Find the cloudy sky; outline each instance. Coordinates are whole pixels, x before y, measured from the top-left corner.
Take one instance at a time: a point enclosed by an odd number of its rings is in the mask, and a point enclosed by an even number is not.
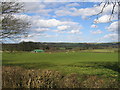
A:
[[[24,20],[27,20],[32,23],[30,24],[32,25],[30,29],[29,30],[28,29],[29,33],[28,37],[22,38],[18,41],[25,41],[44,42],[93,42],[114,42],[118,40],[118,33],[117,35],[118,28],[117,30],[118,25],[117,14],[112,17],[110,22],[110,16],[112,8],[112,4],[108,5],[105,9],[103,13],[97,16],[91,16],[97,14],[98,14],[102,8],[104,4],[99,5],[101,6],[96,6],[99,4],[96,2],[97,3],[93,2],[26,2],[24,3],[26,11],[23,13],[15,15],[18,18],[20,18]],[[118,12],[117,7],[116,5],[115,10],[117,12]]]

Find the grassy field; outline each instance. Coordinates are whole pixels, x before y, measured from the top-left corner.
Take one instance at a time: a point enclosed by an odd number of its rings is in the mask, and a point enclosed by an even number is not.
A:
[[[75,73],[91,75],[106,75],[104,74],[111,76],[115,76],[119,73],[117,72],[118,64],[117,66],[118,58],[118,53],[103,53],[79,52],[68,52],[50,53],[35,53],[26,52],[22,53],[3,53],[3,65],[20,66],[25,68],[40,69],[46,69],[57,70],[63,73]]]
[[[120,66],[118,62],[118,53],[112,52],[106,52],[102,51],[98,52],[99,50],[95,50],[95,52],[91,51],[79,52],[73,52],[75,51],[69,52],[60,52],[46,53],[42,53],[22,52],[17,52],[11,53],[7,52],[3,52],[3,78],[3,87],[16,87],[14,88],[21,87],[46,87],[50,88],[51,87],[60,87],[65,88],[67,87],[72,88],[79,87],[84,88],[82,87],[91,88],[95,87],[94,88],[119,87],[119,85],[117,85],[118,81],[118,76],[120,73]],[[30,78],[33,78],[31,82],[32,83],[34,84],[34,81],[37,85],[38,86],[32,85],[30,85],[28,81]],[[23,76],[24,78],[22,79],[22,86],[20,86],[16,83],[21,83],[20,81]],[[45,82],[41,85],[40,81]],[[9,78],[12,78],[13,80],[12,82]],[[35,81],[37,80],[39,82],[38,83]],[[37,71],[39,70],[44,70],[42,71]],[[40,75],[44,75],[42,76],[40,77]],[[36,79],[39,78],[42,78],[40,79]],[[31,77],[28,76],[31,75]],[[26,78],[28,79],[23,79]],[[58,80],[57,82],[55,81]],[[10,83],[13,82],[15,83]],[[48,84],[51,83],[50,85]],[[22,66],[22,70],[21,68]]]

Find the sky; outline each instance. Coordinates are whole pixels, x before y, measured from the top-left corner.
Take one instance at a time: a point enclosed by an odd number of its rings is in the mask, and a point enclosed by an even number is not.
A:
[[[24,2],[24,7],[26,11],[24,13],[20,13],[13,16],[17,17],[15,18],[19,18],[23,20],[28,21],[31,23],[31,28],[28,29],[28,33],[29,33],[27,37],[22,37],[21,39],[17,39],[14,41],[10,41],[9,39],[9,42],[13,43],[25,41],[42,42],[63,42],[82,43],[92,43],[111,42],[117,42],[118,40],[118,17],[116,13],[109,21],[110,17],[112,8],[112,4],[111,4],[107,6],[102,14],[96,15],[94,14],[98,14],[102,8],[104,4],[104,3],[99,6],[97,5],[100,3],[96,2]],[[118,6],[115,7],[115,12],[117,13],[118,11]]]

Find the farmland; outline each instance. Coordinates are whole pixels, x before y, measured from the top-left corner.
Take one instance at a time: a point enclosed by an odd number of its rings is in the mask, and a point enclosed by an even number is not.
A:
[[[3,70],[10,70],[7,72],[14,72],[14,74],[20,72],[23,73],[27,70],[32,70],[31,72],[33,72],[33,70],[41,70],[45,71],[48,70],[47,72],[54,72],[58,71],[58,72],[63,75],[60,76],[65,76],[65,78],[61,79],[59,79],[58,83],[62,82],[63,83],[67,83],[69,85],[67,86],[60,86],[63,84],[57,84],[59,85],[55,87],[69,87],[71,86],[72,88],[77,87],[87,87],[87,88],[96,86],[95,87],[95,88],[102,87],[118,87],[117,84],[118,76],[120,72],[118,70],[120,67],[118,63],[118,53],[113,50],[101,49],[98,49],[94,50],[90,50],[78,51],[60,52],[44,52],[40,53],[26,52],[3,52],[3,59],[2,64],[3,62],[3,67],[5,67],[8,69],[3,68]],[[75,80],[78,80],[78,82],[82,82],[82,86],[75,86],[73,86],[78,84],[72,84],[73,82],[69,81],[69,83],[67,82],[63,82],[65,80],[62,80],[68,78],[69,75],[74,77],[78,77]],[[94,80],[98,80],[95,82],[102,85],[96,85],[94,84]],[[51,87],[46,85],[48,84],[40,86],[38,87]],[[16,66],[17,67],[19,67],[23,69],[24,70],[17,70]],[[7,77],[6,74],[5,75],[3,71],[3,77]],[[102,84],[98,81],[102,81],[103,82]],[[14,76],[12,76],[12,77],[14,81]],[[27,72],[26,75],[23,75],[27,77]],[[10,67],[13,68],[13,69],[8,68]],[[39,71],[35,71],[35,73],[37,72]],[[46,76],[43,78],[47,78]],[[55,84],[56,86],[56,82],[55,80]],[[9,74],[12,75],[14,75],[13,74]],[[37,75],[39,75],[38,73]],[[74,78],[73,79],[74,82]],[[9,81],[8,79],[7,81]],[[14,71],[11,71],[12,70]],[[46,81],[45,82],[46,84]]]

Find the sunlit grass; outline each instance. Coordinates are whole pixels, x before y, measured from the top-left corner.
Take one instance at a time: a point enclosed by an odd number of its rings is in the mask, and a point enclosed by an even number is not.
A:
[[[49,53],[32,53],[30,52],[6,53],[4,51],[3,56],[3,65],[20,66],[26,68],[41,69],[45,69],[56,70],[66,74],[69,73],[77,73],[81,75],[104,75],[113,77],[117,75],[118,73],[116,69],[114,68],[119,68],[119,64],[117,67],[118,57],[118,53],[101,53],[83,52],[69,52]]]

